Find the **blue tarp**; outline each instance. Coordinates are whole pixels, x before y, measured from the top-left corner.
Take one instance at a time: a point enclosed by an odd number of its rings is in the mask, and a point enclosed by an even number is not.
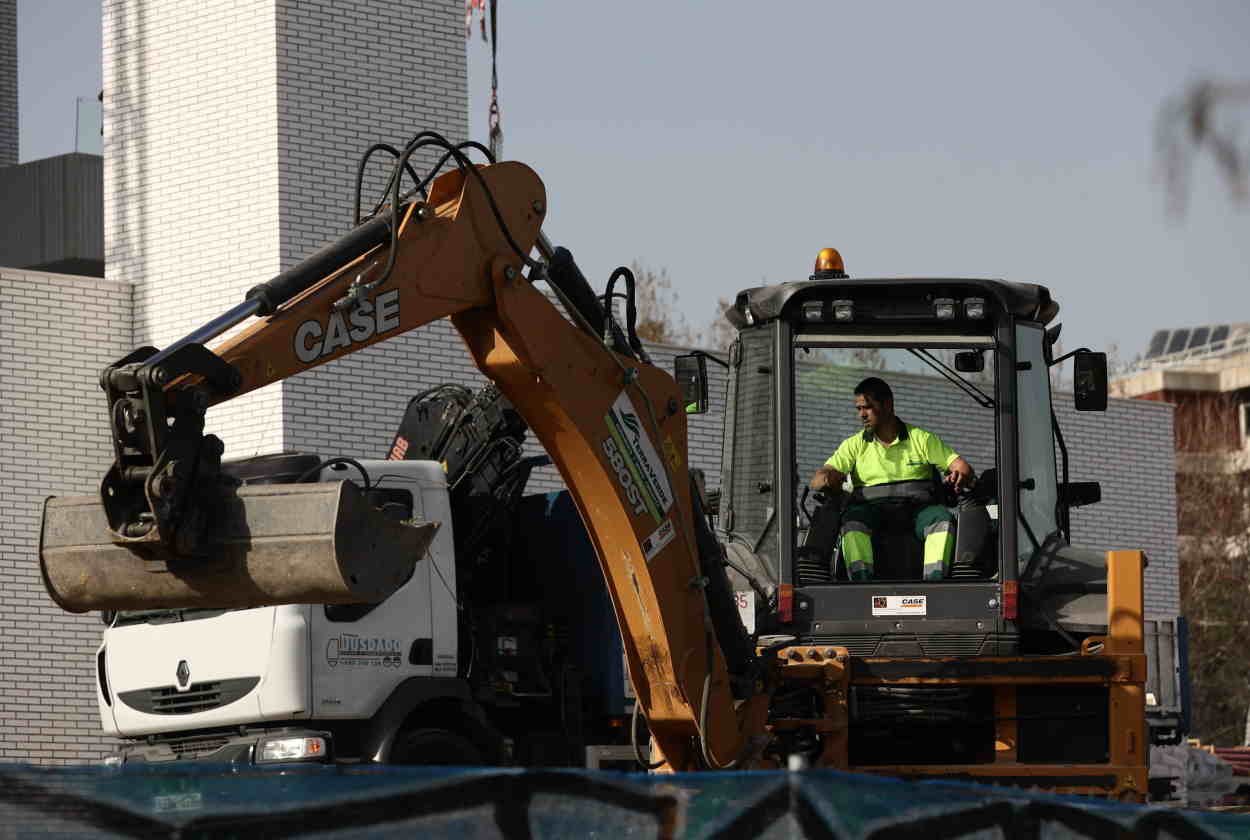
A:
[[[821,770],[797,772],[729,772],[648,776],[607,771],[416,768],[361,765],[267,768],[183,764],[162,766],[86,767],[0,766],[0,835],[54,834],[111,837],[281,837],[286,836],[510,838],[514,837],[639,838],[818,838],[1071,837],[1250,838],[1250,816],[1134,806],[953,782],[908,782]]]

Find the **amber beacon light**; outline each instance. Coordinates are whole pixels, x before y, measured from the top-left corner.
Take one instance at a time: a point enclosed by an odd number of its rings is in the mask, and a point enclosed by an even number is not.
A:
[[[847,277],[841,255],[835,248],[822,248],[818,254],[815,263],[814,272],[811,279],[815,280],[824,279],[839,279]]]

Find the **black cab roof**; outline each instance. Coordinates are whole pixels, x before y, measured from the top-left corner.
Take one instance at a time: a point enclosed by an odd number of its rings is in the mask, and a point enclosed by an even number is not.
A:
[[[855,300],[864,298],[897,300],[901,309],[903,302],[950,295],[957,297],[980,296],[986,299],[987,306],[998,313],[1047,324],[1058,314],[1059,306],[1045,286],[988,279],[956,278],[856,278],[852,277],[791,282],[751,288],[739,292],[733,305],[725,313],[725,317],[738,329],[777,319],[797,319],[799,306],[804,302],[814,300]]]

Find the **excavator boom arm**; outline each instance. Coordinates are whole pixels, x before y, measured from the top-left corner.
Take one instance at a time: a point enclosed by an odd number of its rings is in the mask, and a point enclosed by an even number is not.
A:
[[[394,249],[387,221],[375,219],[346,238],[347,245],[325,249],[305,267],[303,279],[281,276],[249,293],[249,302],[162,353],[147,347],[106,370],[103,380],[114,422],[117,460],[105,481],[103,495],[115,541],[146,557],[159,546],[193,557],[213,523],[193,514],[210,504],[193,488],[211,486],[222,447],[202,431],[206,408],[449,316],[477,364],[520,412],[561,472],[596,548],[621,630],[631,679],[662,759],[671,770],[729,765],[763,729],[761,698],[750,698],[739,713],[721,640],[731,636],[739,672],[749,644],[723,589],[713,594],[719,614],[709,606],[709,576],[724,575],[718,549],[701,542],[689,476],[685,407],[673,378],[618,343],[615,351],[587,326],[596,319],[575,305],[572,324],[531,282],[543,268],[525,256],[539,237],[547,197],[539,176],[519,162],[446,172],[431,183],[428,200],[408,203],[395,217]],[[209,351],[201,343],[248,313],[261,315]],[[312,281],[308,273],[325,269],[324,276]]]

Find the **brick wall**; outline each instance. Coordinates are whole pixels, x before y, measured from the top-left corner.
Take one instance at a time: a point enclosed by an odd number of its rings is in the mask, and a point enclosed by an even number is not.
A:
[[[16,0],[0,0],[0,167],[17,163],[19,151],[18,116],[18,84]]]
[[[247,288],[276,274],[280,268],[279,159],[277,57],[277,18],[273,0],[250,0],[234,3],[203,3],[192,0],[104,0],[103,13],[105,251],[106,277],[135,286],[135,344],[167,345],[241,300]],[[233,456],[281,449],[281,390],[272,386],[225,405],[210,416],[209,430],[224,438]]]
[[[373,142],[386,142],[400,148],[420,130],[436,130],[454,143],[468,138],[467,77],[462,4],[455,0],[362,0],[352,3],[311,3],[278,1],[278,105],[281,260],[284,269],[346,231],[350,223],[358,158]],[[338,360],[283,383],[282,448],[368,457],[384,457],[410,396],[445,380],[473,386],[483,382],[449,322],[444,321]],[[374,158],[362,193],[365,212],[383,187],[393,160],[384,154]],[[429,147],[412,156],[414,170],[423,174],[442,154]]]
[[[100,757],[108,746],[100,731],[95,698],[94,654],[102,632],[98,616],[65,614],[46,596],[37,565],[38,526],[43,499],[49,495],[93,492],[112,458],[104,400],[96,380],[100,369],[132,349],[130,285],[116,281],[0,268],[0,388],[6,397],[0,405],[0,462],[6,465],[0,493],[0,567],[4,583],[0,590],[0,673],[0,760],[72,763]]]
[[[1071,393],[1060,393],[1055,396],[1056,411],[1070,454],[1070,477],[1071,481],[1101,481],[1102,502],[1074,510],[1071,517],[1072,539],[1078,545],[1109,549],[1144,548],[1150,564],[1145,573],[1145,603],[1147,619],[1164,619],[1180,613],[1176,515],[1175,458],[1173,447],[1173,406],[1132,399],[1110,399],[1106,414],[1074,411]]]
[[[382,140],[400,146],[418,130],[433,128],[458,141],[467,134],[467,87],[461,5],[453,0],[362,0],[352,3],[259,0],[225,5],[179,0],[106,0],[104,8],[106,255],[108,277],[135,283],[136,342],[165,345],[219,314],[258,282],[267,279],[348,229],[357,158],[371,143]],[[459,342],[446,324],[421,336],[405,337],[233,401],[211,413],[208,429],[224,438],[229,458],[283,450],[342,450],[358,456],[383,454],[409,395],[444,379],[475,381]],[[386,165],[371,167],[365,187],[366,204],[379,192]],[[434,162],[438,153],[426,150],[412,159],[417,170]],[[353,429],[352,440],[343,441],[342,429]]]

